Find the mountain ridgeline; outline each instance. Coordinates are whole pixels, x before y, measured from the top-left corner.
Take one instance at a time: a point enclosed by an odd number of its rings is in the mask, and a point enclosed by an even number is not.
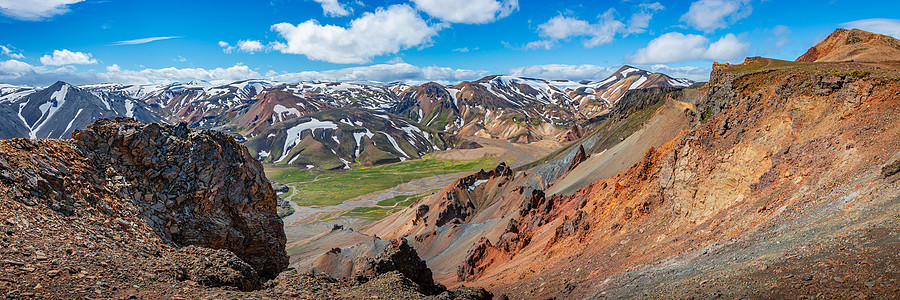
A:
[[[476,136],[505,139],[514,142],[529,143],[547,139],[554,140],[565,134],[572,126],[606,112],[627,90],[663,86],[687,86],[693,82],[625,66],[608,78],[593,82],[554,81],[508,76],[489,76],[476,81],[447,86],[434,83],[411,86],[402,84],[376,85],[335,82],[280,83],[262,80],[246,80],[221,86],[199,81],[162,86],[144,85],[104,84],[75,86],[61,82],[42,88],[0,85],[0,113],[3,117],[0,138],[26,137],[35,138],[69,138],[73,130],[82,129],[99,118],[131,117],[141,122],[185,123],[191,128],[215,129],[230,134],[246,145],[254,156],[267,163],[321,169],[341,169],[353,166],[389,163],[415,158],[434,151],[455,148],[460,140],[456,136]]]

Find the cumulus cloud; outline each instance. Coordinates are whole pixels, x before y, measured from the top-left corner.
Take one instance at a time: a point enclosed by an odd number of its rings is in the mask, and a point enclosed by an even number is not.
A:
[[[649,71],[656,73],[662,73],[675,78],[686,78],[696,82],[708,81],[710,72],[710,70],[705,68],[692,66],[672,67],[662,64],[656,64],[649,67]]]
[[[161,37],[151,37],[138,39],[119,41],[112,44],[117,46],[120,45],[130,45],[143,44],[161,40],[180,38],[179,36],[165,36]]]
[[[0,14],[14,19],[32,21],[37,21],[41,20],[69,12],[68,5],[84,1],[85,0],[0,0]]]
[[[287,82],[310,81],[338,81],[361,82],[393,82],[397,81],[414,84],[432,81],[444,84],[448,84],[466,80],[475,80],[487,75],[489,71],[479,70],[455,69],[451,68],[434,66],[420,67],[403,62],[388,64],[378,64],[369,66],[345,68],[341,69],[321,71],[309,71],[293,73],[275,74],[270,74],[270,80]]]
[[[475,24],[483,24],[492,22],[505,17],[518,9],[518,0],[470,0],[466,1],[452,0],[413,0],[417,8],[436,18],[446,22],[454,23]]]
[[[574,65],[558,64],[549,64],[547,65],[536,65],[509,69],[509,75],[523,77],[529,77],[553,80],[563,79],[575,81],[588,80],[596,80],[603,79],[607,77],[618,69],[618,67],[609,67],[587,64]]]
[[[2,54],[15,59],[23,59],[26,57],[25,56],[19,53],[14,53],[17,52],[13,50],[8,47],[1,45],[0,46],[0,52],[2,52]]]
[[[896,19],[874,18],[876,19],[866,19],[849,22],[841,24],[841,26],[849,28],[855,28],[877,33],[891,36],[900,39],[900,20]]]
[[[13,60],[9,60],[0,62],[0,78],[4,78],[21,76],[34,71],[34,67],[27,63],[12,59]]]
[[[308,59],[337,63],[366,63],[376,56],[386,54],[396,53],[404,49],[426,45],[441,27],[428,25],[411,6],[403,4],[390,6],[386,9],[379,8],[373,13],[368,12],[351,22],[348,28],[332,25],[321,25],[314,19],[296,25],[281,23],[273,25],[272,30],[277,32],[287,43],[273,43],[272,48],[283,53],[305,55]]]
[[[421,67],[402,62],[319,71],[294,72],[288,73],[269,70],[263,75],[247,66],[240,63],[230,67],[209,69],[201,68],[147,68],[139,70],[129,70],[114,64],[106,67],[106,72],[90,72],[76,73],[74,68],[68,67],[53,68],[45,66],[35,66],[16,60],[0,61],[0,82],[13,84],[36,85],[48,85],[60,80],[75,84],[109,83],[110,82],[128,84],[169,84],[175,82],[185,82],[193,80],[204,80],[216,84],[225,84],[241,80],[263,78],[276,81],[287,82],[310,81],[335,81],[376,83],[401,82],[412,84],[419,84],[432,81],[442,84],[453,84],[465,80],[475,80],[490,74],[487,70],[473,70],[434,66]]]
[[[262,51],[264,47],[260,41],[252,40],[240,40],[237,44],[238,49],[242,51],[252,53]]]
[[[664,6],[658,2],[652,3],[643,3],[639,4],[639,10],[633,14],[629,20],[626,32],[631,33],[641,33],[645,32],[648,27],[653,15],[656,11],[664,9]]]
[[[729,24],[733,23],[750,15],[752,11],[750,0],[699,0],[692,3],[688,12],[681,17],[680,21],[684,22],[699,30],[707,32],[711,32],[717,29],[726,28]]]
[[[312,0],[318,3],[320,3],[325,15],[328,16],[336,16],[336,17],[349,15],[350,13],[344,6],[340,4],[338,0]]]
[[[686,35],[676,32],[669,32],[649,42],[647,47],[639,49],[635,54],[629,57],[630,61],[634,63],[641,64],[667,63],[694,60],[727,60],[737,58],[743,56],[749,44],[742,43],[734,34],[728,34],[724,36],[717,41],[710,44],[708,39],[703,36],[690,34]]]
[[[588,80],[593,81],[601,80],[606,78],[619,69],[620,66],[607,67],[603,66],[587,64],[574,65],[558,64],[550,64],[548,65],[536,65],[509,69],[508,74],[514,76],[538,78],[550,80],[555,80],[562,79],[574,81]],[[662,73],[675,78],[685,78],[696,81],[703,81],[708,80],[709,74],[709,70],[703,68],[690,66],[678,67],[672,67],[662,64],[657,64],[650,66],[644,66],[641,68],[657,73]]]
[[[223,84],[245,79],[257,78],[261,78],[259,73],[244,65],[238,64],[225,68],[218,67],[213,69],[195,68],[179,68],[171,67],[155,69],[130,70],[122,69],[114,64],[115,68],[107,68],[107,73],[99,73],[92,75],[87,75],[87,77],[93,76],[97,82],[111,82],[135,84],[168,84],[174,82],[185,82],[193,80],[204,80],[216,84]]]
[[[222,49],[224,53],[232,53],[235,48],[235,47],[224,41],[219,41],[218,44]]]
[[[538,25],[538,35],[546,39],[529,43],[525,47],[529,49],[536,48],[552,48],[556,41],[578,37],[586,37],[582,44],[587,48],[591,48],[611,42],[617,33],[621,32],[625,28],[625,24],[620,21],[615,19],[615,9],[610,9],[599,17],[599,23],[592,23],[572,17],[565,16],[561,15],[551,18],[548,22]]]
[[[66,49],[61,50],[54,50],[52,55],[45,55],[40,58],[41,63],[45,65],[55,65],[53,66],[76,64],[96,64],[97,60],[92,58],[90,53],[77,52],[73,52]]]

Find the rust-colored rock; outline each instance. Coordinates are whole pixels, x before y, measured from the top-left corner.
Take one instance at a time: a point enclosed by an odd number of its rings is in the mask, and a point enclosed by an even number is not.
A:
[[[871,62],[894,61],[900,60],[900,40],[886,35],[878,34],[856,29],[849,30],[845,29],[836,29],[834,32],[821,42],[796,59],[796,62],[844,62],[848,61],[861,62]]]

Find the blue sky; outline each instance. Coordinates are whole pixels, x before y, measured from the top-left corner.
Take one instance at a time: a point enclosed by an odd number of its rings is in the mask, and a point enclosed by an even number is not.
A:
[[[197,79],[219,82],[258,78],[286,81],[314,80],[437,82],[448,83],[476,79],[489,74],[507,74],[553,79],[600,80],[625,63],[694,80],[705,80],[713,61],[739,62],[748,55],[793,60],[838,27],[855,27],[900,37],[900,20],[890,18],[900,11],[899,1],[827,1],[743,0],[649,1],[630,0],[608,1],[448,0],[369,1],[325,0],[211,1],[125,0],[0,0],[0,79],[1,83],[43,85],[62,80],[78,84],[109,82],[162,84]]]

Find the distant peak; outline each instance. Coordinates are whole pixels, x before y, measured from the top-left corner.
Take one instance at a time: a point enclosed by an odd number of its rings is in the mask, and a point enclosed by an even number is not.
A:
[[[822,41],[818,43],[801,56],[794,61],[799,62],[845,62],[849,61],[862,62],[877,62],[897,60],[900,55],[900,40],[889,36],[870,32],[858,29],[846,29],[838,28]]]
[[[633,66],[628,65],[624,65],[618,69],[617,72],[621,72],[625,70],[631,69],[635,69],[642,70]]]
[[[50,86],[50,87],[54,88],[58,88],[64,86],[72,86],[71,84],[61,81],[57,81],[57,82]]]

